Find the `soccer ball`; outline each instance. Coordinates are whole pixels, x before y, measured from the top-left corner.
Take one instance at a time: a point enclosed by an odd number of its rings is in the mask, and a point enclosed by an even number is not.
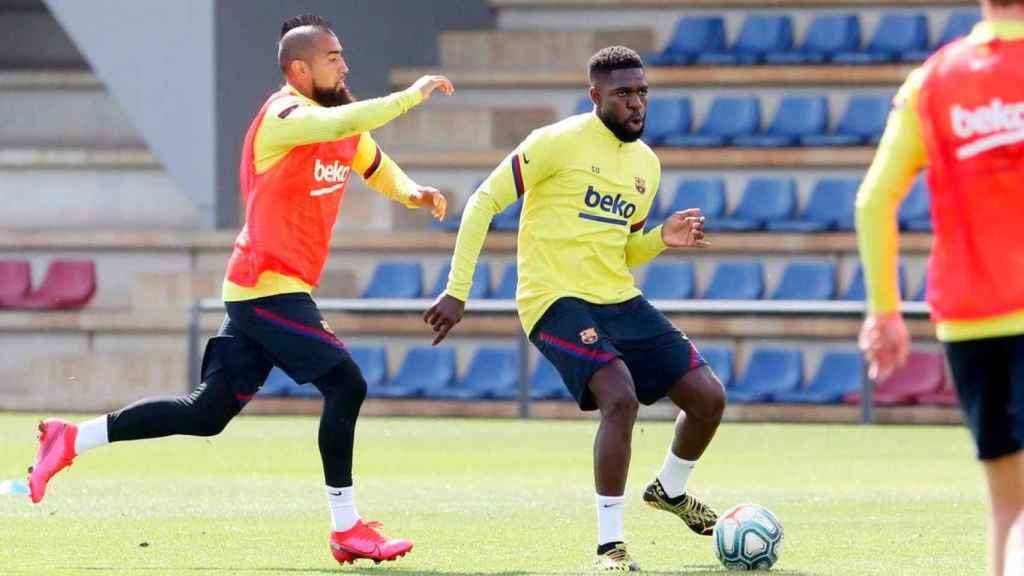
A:
[[[782,547],[783,529],[776,517],[768,510],[760,505],[747,503],[734,506],[724,513],[717,522],[713,531],[713,540],[716,556],[728,570],[769,570],[777,561]]]

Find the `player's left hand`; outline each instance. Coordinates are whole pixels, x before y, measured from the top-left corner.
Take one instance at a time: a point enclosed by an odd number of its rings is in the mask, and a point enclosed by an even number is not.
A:
[[[871,314],[866,318],[859,335],[858,343],[868,362],[868,375],[871,380],[877,382],[887,377],[897,368],[905,364],[909,353],[910,342],[908,332],[901,313],[894,312],[886,314],[878,315]]]
[[[413,201],[420,207],[429,210],[434,218],[441,220],[445,217],[447,208],[447,200],[443,194],[435,188],[424,186],[416,186],[420,196]]]
[[[670,215],[663,224],[661,233],[663,242],[670,247],[696,247],[701,248],[711,245],[708,241],[704,239],[704,217],[699,208],[692,208],[676,212]]]

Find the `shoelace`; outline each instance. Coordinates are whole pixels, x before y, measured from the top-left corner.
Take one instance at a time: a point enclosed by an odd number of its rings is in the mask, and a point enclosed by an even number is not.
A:
[[[621,562],[631,560],[625,548],[617,546],[607,553],[607,556],[613,560]]]

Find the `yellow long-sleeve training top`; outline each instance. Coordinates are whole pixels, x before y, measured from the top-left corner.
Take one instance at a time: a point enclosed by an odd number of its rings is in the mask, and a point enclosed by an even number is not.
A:
[[[534,131],[490,175],[468,201],[460,225],[446,293],[465,302],[468,297],[477,260],[492,218],[522,195],[524,199],[518,235],[518,282],[516,300],[521,323],[528,334],[550,305],[560,297],[576,297],[595,304],[621,303],[640,294],[629,268],[646,263],[667,248],[661,239],[661,226],[647,232],[643,229],[660,183],[660,162],[652,150],[640,140],[626,144],[618,139],[593,112],[574,116]]]
[[[351,167],[360,176],[373,164],[379,147],[368,132],[385,124],[419,104],[423,99],[421,92],[412,88],[383,97],[340,106],[327,108],[304,96],[291,86],[285,85],[291,96],[277,99],[269,106],[255,135],[253,156],[256,174],[264,173],[285,157],[292,148],[309,144],[343,139],[357,134],[362,134]],[[279,294],[300,292],[311,293],[313,288],[298,278],[267,270],[261,274],[255,286],[247,288],[224,279],[221,295],[224,301],[242,301]],[[411,207],[417,207],[411,200],[416,194],[416,184],[382,151],[378,167],[366,181],[369,186],[385,197]],[[281,114],[285,109],[293,108],[288,114]]]
[[[918,94],[927,74],[926,68],[917,68],[909,76],[898,92],[876,155],[858,192],[856,209],[857,235],[860,254],[863,262],[869,309],[872,313],[881,314],[898,311],[900,302],[897,274],[898,244],[897,214],[900,202],[907,193],[916,174],[928,164],[918,109]],[[956,341],[1004,336],[1024,333],[1024,312],[1015,312],[987,318],[957,321],[942,321],[935,326],[939,341]],[[1013,40],[1024,38],[1024,21],[983,21],[976,25],[966,41],[982,43],[998,38]]]

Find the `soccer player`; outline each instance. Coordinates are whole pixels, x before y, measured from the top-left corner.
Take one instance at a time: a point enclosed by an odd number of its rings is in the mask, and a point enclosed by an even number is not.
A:
[[[415,184],[375,143],[369,133],[418,105],[437,90],[451,95],[454,86],[443,76],[424,76],[405,90],[384,97],[356,103],[345,82],[349,70],[329,21],[309,14],[287,20],[282,27],[278,56],[286,84],[265,102],[245,136],[240,169],[241,196],[245,206],[245,224],[235,242],[222,288],[227,315],[219,334],[208,342],[202,365],[202,383],[189,395],[177,398],[151,398],[77,425],[53,418],[40,424],[40,444],[30,476],[30,499],[40,502],[51,477],[86,451],[108,443],[177,435],[214,436],[253,398],[274,365],[282,367],[296,382],[313,384],[324,396],[318,439],[332,521],[330,548],[338,562],[393,560],[412,549],[411,541],[386,539],[375,529],[376,523],[361,521],[353,496],[352,459],[355,425],[367,389],[365,380],[343,344],[324,321],[310,295],[321,275],[346,185],[353,171],[384,196],[407,206],[429,210],[439,220],[446,212],[446,199],[436,189]]]
[[[1024,164],[1024,0],[982,0],[984,18],[967,37],[948,44],[911,73],[898,93],[876,156],[859,191],[857,202],[857,235],[868,288],[868,311],[859,342],[869,362],[869,375],[877,381],[906,360],[910,340],[900,313],[897,284],[898,206],[917,170],[928,168],[934,240],[927,278],[927,300],[951,369],[967,425],[971,430],[987,479],[991,507],[990,562],[993,575],[1024,575],[1024,357],[1024,199],[1021,195]]]
[[[536,130],[496,168],[469,200],[462,217],[446,291],[427,311],[424,318],[434,329],[436,346],[462,317],[479,253],[493,215],[525,196],[518,238],[517,307],[523,328],[539,351],[555,365],[581,409],[602,412],[593,452],[598,526],[596,570],[626,571],[637,570],[624,545],[622,517],[633,427],[639,403],[650,404],[667,395],[682,411],[676,420],[675,435],[659,475],[647,486],[642,498],[651,506],[676,514],[696,533],[709,536],[718,515],[685,489],[692,469],[717,429],[725,404],[724,388],[688,338],[642,297],[628,268],[648,262],[667,248],[704,247],[703,217],[696,208],[672,214],[661,227],[643,230],[660,183],[660,161],[640,138],[644,129],[648,89],[643,62],[635,51],[614,45],[597,52],[589,62],[590,94],[594,110]]]

